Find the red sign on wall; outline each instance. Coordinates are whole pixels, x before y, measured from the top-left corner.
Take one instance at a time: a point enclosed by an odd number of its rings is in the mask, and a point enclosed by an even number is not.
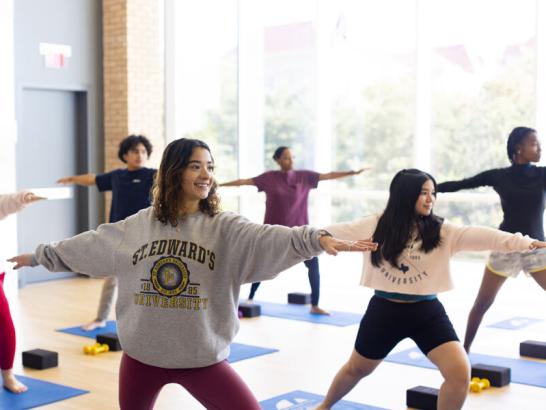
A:
[[[54,69],[59,69],[66,68],[69,57],[71,57],[72,53],[71,46],[67,45],[47,43],[40,43],[40,54],[44,56],[44,67]]]

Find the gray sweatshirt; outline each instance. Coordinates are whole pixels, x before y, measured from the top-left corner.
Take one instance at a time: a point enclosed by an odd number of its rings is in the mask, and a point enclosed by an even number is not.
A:
[[[239,328],[237,311],[241,284],[275,278],[278,273],[301,261],[311,258],[321,253],[318,230],[305,226],[296,228],[255,224],[236,214],[226,212],[210,217],[200,212],[190,215],[176,227],[162,224],[154,217],[152,208],[147,208],[123,221],[99,226],[96,231],[89,231],[59,242],[37,246],[32,266],[40,264],[50,271],[71,271],[97,277],[115,274],[118,279],[119,293],[116,308],[118,334],[124,350],[129,356],[146,364],[166,368],[191,368],[208,366],[226,359],[229,354],[229,347]]]

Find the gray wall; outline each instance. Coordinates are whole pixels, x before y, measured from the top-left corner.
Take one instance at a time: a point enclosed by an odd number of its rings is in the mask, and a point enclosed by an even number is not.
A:
[[[102,61],[102,2],[98,0],[16,0],[14,4],[16,117],[19,121],[21,117],[21,105],[23,90],[31,88],[61,90],[81,91],[87,93],[87,149],[82,152],[88,167],[83,172],[100,172],[103,168]],[[52,43],[72,46],[72,56],[68,59],[66,68],[60,69],[45,68],[44,56],[40,55],[39,47],[40,43]],[[103,216],[100,198],[95,189],[89,189],[89,195],[87,227],[94,228]]]

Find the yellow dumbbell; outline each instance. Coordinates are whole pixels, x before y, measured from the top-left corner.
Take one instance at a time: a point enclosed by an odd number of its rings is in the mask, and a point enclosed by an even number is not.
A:
[[[476,393],[481,391],[490,387],[490,383],[488,379],[481,379],[478,377],[473,377],[470,383],[470,391]]]
[[[98,343],[96,343],[92,345],[87,345],[83,347],[83,350],[84,354],[91,354],[91,351],[95,348],[100,347],[100,344]]]
[[[106,344],[94,343],[96,344],[84,346],[83,350],[85,354],[91,355],[95,355],[101,353],[108,352],[110,347]]]

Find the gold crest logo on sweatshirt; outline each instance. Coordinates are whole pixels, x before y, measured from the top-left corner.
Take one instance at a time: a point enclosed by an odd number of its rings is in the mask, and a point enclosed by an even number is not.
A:
[[[178,295],[185,291],[189,283],[189,271],[186,264],[179,257],[167,256],[155,261],[151,270],[151,281],[156,291],[162,295],[170,297]]]

